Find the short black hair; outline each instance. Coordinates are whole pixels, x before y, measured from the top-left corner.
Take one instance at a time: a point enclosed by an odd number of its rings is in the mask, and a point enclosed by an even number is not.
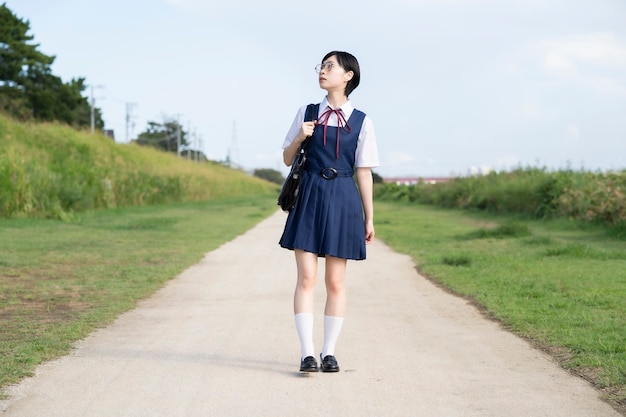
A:
[[[344,68],[346,72],[352,71],[353,75],[352,79],[347,83],[345,90],[346,97],[348,97],[352,91],[357,88],[360,82],[360,69],[359,64],[356,58],[351,54],[347,52],[341,51],[332,51],[325,55],[321,62],[326,61],[329,57],[335,56],[339,65]]]

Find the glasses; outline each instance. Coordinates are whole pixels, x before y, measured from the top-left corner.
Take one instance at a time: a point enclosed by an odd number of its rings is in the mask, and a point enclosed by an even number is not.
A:
[[[334,67],[338,67],[337,66],[334,62],[328,62],[323,64],[319,64],[315,67],[315,71],[319,74],[322,70],[325,70],[327,72],[331,71]]]

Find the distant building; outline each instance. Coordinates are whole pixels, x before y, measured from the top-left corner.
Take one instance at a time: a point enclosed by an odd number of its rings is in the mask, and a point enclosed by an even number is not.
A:
[[[488,175],[492,172],[494,172],[494,171],[493,167],[489,166],[483,166],[479,167],[473,166],[469,168],[469,175],[474,176],[484,176]]]
[[[398,185],[404,185],[406,186],[411,185],[415,185],[421,183],[430,184],[434,184],[451,181],[451,178],[445,177],[396,177],[392,178],[384,178],[383,181],[385,183],[394,183]]]
[[[104,131],[103,129],[103,134],[107,137],[112,138],[110,139],[115,140],[114,131],[113,129],[105,129]]]

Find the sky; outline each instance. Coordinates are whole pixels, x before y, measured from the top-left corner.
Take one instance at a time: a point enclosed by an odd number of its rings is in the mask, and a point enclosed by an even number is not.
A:
[[[17,16],[30,22],[30,32],[43,54],[57,56],[51,71],[65,81],[84,76],[108,129],[113,129],[117,142],[124,143],[146,129],[148,122],[176,118],[210,160],[231,160],[246,169],[267,168],[288,172],[282,161],[281,145],[299,107],[324,99],[313,68],[331,50],[349,51],[359,59],[362,84],[349,96],[353,104],[373,119],[381,165],[373,171],[384,177],[444,177],[528,167],[601,171],[626,169],[626,2],[622,0],[347,0],[304,2],[293,0],[106,0],[6,0],[6,4]]]

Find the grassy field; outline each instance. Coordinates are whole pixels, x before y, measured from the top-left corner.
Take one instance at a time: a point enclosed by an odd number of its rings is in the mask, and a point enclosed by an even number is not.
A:
[[[525,220],[508,215],[472,214],[468,212],[407,203],[388,203],[378,202],[376,206],[376,235],[398,251],[412,256],[420,272],[451,291],[470,299],[490,317],[501,321],[506,328],[530,340],[536,346],[550,353],[566,368],[592,382],[604,392],[606,398],[626,411],[626,242],[618,239],[604,227],[561,220]]]
[[[226,198],[203,202],[107,210],[76,215],[72,223],[49,219],[0,219],[0,387],[13,383],[30,374],[39,363],[67,353],[72,343],[97,328],[111,322],[119,314],[134,307],[138,300],[148,296],[188,267],[200,261],[203,255],[247,230],[277,209],[275,195],[248,198]]]

